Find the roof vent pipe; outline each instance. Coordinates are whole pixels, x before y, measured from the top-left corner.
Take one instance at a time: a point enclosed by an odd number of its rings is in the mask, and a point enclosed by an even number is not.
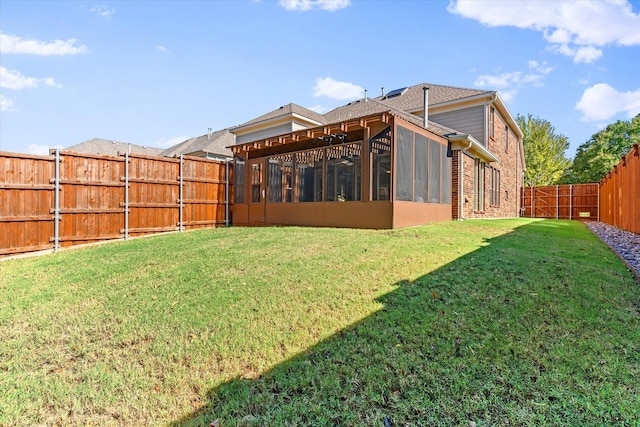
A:
[[[429,88],[427,87],[423,87],[424,96],[423,107],[423,126],[426,130],[428,127],[428,96]]]
[[[207,139],[210,139],[212,134],[212,128],[208,128]]]
[[[384,91],[384,87],[381,87],[382,96],[383,98],[385,94]]]
[[[368,101],[368,92],[366,88],[364,91],[364,100],[367,101]]]

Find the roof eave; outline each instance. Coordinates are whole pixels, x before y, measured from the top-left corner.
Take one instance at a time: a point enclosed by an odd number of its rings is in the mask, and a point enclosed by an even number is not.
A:
[[[458,98],[443,102],[439,103],[429,104],[429,109],[445,108],[450,106],[454,106],[460,104],[467,104],[472,103],[477,101],[480,103],[483,101],[491,100],[494,93],[496,93],[492,91],[488,91],[476,95],[472,95],[467,97]],[[411,114],[418,113],[423,111],[423,106],[421,106],[407,111],[411,113]]]
[[[523,168],[527,169],[526,168],[524,153],[523,141],[522,140],[524,135],[518,125],[516,121],[511,114],[505,104],[504,101],[497,91],[494,100],[499,110],[507,120],[517,137],[519,142],[519,148],[520,158]]]
[[[271,123],[275,123],[280,122],[289,118],[301,120],[309,123],[313,126],[321,126],[324,124],[310,118],[301,115],[294,112],[291,112],[284,114],[248,124],[245,124],[230,128],[229,131],[234,134],[239,133],[250,133],[252,128],[263,128],[267,125]]]
[[[451,143],[451,148],[469,152],[486,162],[497,162],[500,160],[495,155],[472,136],[467,134],[454,134],[445,136]]]

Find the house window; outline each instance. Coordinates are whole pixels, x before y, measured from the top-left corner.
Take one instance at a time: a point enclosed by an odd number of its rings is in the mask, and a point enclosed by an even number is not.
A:
[[[261,196],[260,191],[261,193],[262,172],[261,168],[262,164],[260,163],[252,163],[251,180],[251,195],[252,193],[251,202],[254,203],[259,203],[261,200]]]
[[[325,201],[361,201],[361,143],[332,146],[326,149],[326,168],[327,172],[326,183],[326,196]]]
[[[490,107],[489,122],[489,136],[490,138],[494,138],[494,119],[495,111],[494,107]]]
[[[484,179],[485,163],[480,160],[476,158],[474,166],[474,211],[484,211]]]
[[[234,157],[234,203],[245,203],[245,161],[238,157]]]
[[[490,206],[499,207],[500,205],[500,171],[493,167],[489,167],[489,172],[490,176],[489,182]]]
[[[508,152],[509,134],[509,130],[507,125],[505,125],[504,132],[504,136],[505,152]]]
[[[323,200],[323,165],[324,149],[310,150],[312,151],[299,152],[295,154],[295,179],[298,197],[297,198],[299,202],[317,202]]]
[[[391,127],[388,127],[370,139],[370,151],[372,154],[373,167],[372,172],[372,186],[373,200],[390,200],[391,166]]]

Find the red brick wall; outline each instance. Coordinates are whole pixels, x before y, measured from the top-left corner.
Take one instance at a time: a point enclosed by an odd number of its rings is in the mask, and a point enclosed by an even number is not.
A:
[[[452,177],[451,187],[452,191],[452,219],[456,220],[460,219],[459,210],[460,201],[459,186],[459,165],[461,154],[459,150],[452,151],[452,165],[451,169]]]
[[[500,171],[500,189],[499,206],[489,206],[489,195],[487,192],[486,201],[486,212],[489,217],[517,217],[519,214],[520,202],[519,197],[522,178],[522,167],[520,159],[519,142],[515,134],[510,129],[508,132],[508,144],[505,145],[505,131],[506,123],[495,109],[494,126],[494,138],[489,138],[487,148],[495,155],[499,158],[499,162],[490,165],[494,167]],[[488,192],[488,182],[489,176],[488,173],[486,177],[487,181],[486,189]]]
[[[488,140],[487,147],[500,161],[485,165],[484,176],[484,209],[474,210],[474,169],[475,161],[473,157],[457,150],[453,152],[452,165],[452,215],[454,219],[460,219],[459,208],[460,199],[462,203],[462,213],[464,218],[486,218],[515,217],[519,216],[520,204],[519,194],[522,181],[522,173],[523,167],[520,160],[520,145],[516,135],[508,129],[508,143],[505,144],[505,123],[496,108],[494,112],[494,124],[493,137],[487,130]],[[490,189],[490,165],[500,171],[499,205],[490,205],[491,198]],[[459,197],[459,180],[460,175],[459,167],[462,171],[463,197]],[[485,122],[489,124],[488,116]],[[487,108],[487,115],[491,113]]]

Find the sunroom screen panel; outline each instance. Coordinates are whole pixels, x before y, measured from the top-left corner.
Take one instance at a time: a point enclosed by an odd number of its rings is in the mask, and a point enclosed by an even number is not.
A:
[[[429,140],[430,151],[429,156],[429,203],[440,203],[441,199],[440,191],[441,179],[441,151],[442,145],[435,141]]]
[[[413,179],[413,132],[398,125],[397,146],[396,173],[396,200],[403,201],[413,201],[412,189]]]
[[[427,177],[428,143],[428,139],[420,134],[415,134],[415,168],[414,191],[414,201],[417,202],[424,203],[428,201],[427,187],[428,175]]]

